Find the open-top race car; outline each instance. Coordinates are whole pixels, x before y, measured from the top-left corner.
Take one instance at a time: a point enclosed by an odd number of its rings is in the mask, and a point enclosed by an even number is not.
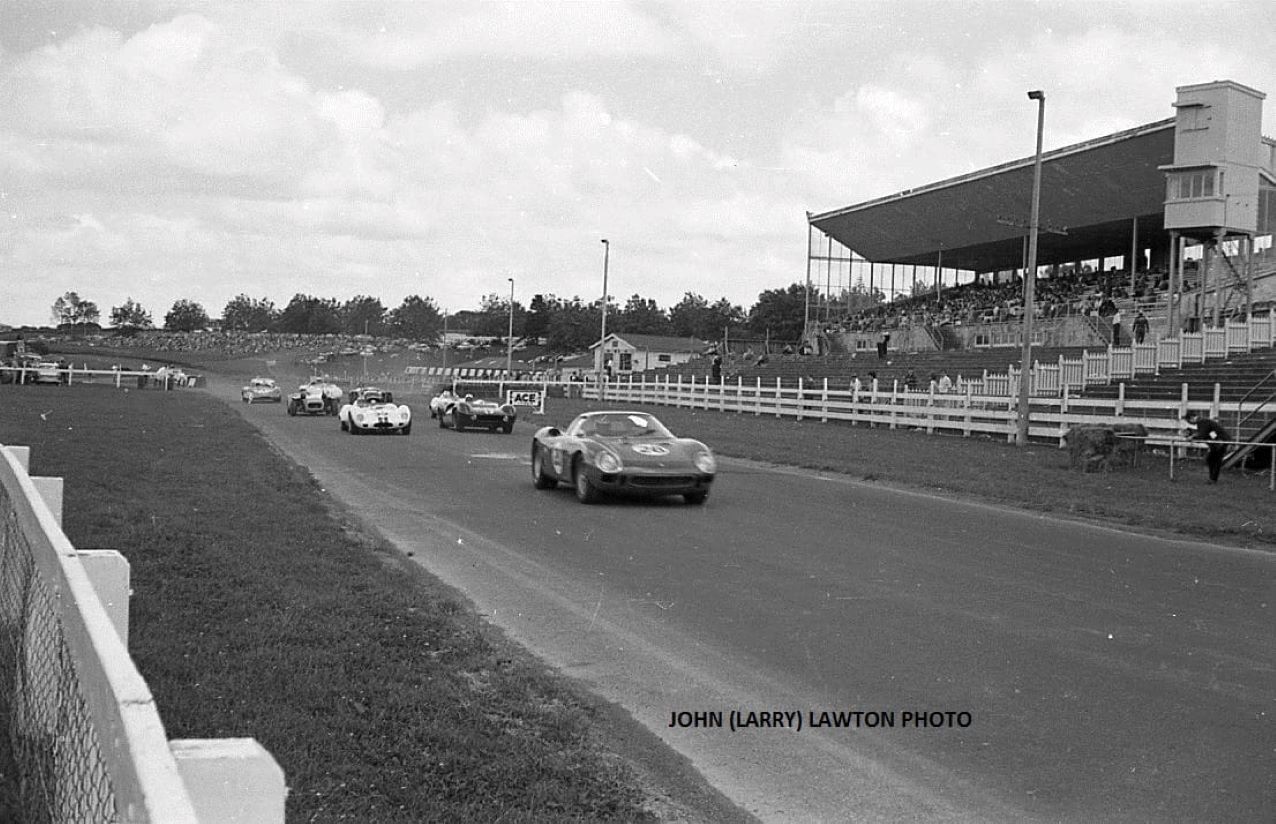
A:
[[[707,498],[716,472],[716,461],[710,449],[698,440],[676,437],[650,413],[634,411],[600,411],[581,414],[567,428],[546,427],[537,431],[532,439],[531,457],[533,482],[537,489],[550,489],[562,482],[571,483],[581,503],[593,503],[606,493],[653,497],[680,494],[688,504],[703,504]]]
[[[443,425],[443,417],[450,409],[461,397],[449,387],[433,397],[429,403],[429,407],[430,417],[438,420],[441,428]]]
[[[341,430],[349,432],[353,435],[370,433],[411,434],[411,411],[408,406],[394,403],[392,393],[372,387],[362,387],[351,391],[349,402],[340,407],[338,416]]]
[[[282,391],[275,380],[270,378],[255,377],[245,386],[241,390],[241,398],[244,403],[267,402],[278,403],[282,401]]]
[[[512,431],[517,415],[517,409],[511,404],[504,404],[491,400],[477,399],[468,394],[462,397],[453,397],[451,401],[440,405],[440,409],[436,414],[441,428],[449,426],[457,431],[480,428],[502,432],[508,434]]]
[[[313,377],[306,383],[302,384],[296,392],[289,395],[287,407],[287,412],[291,417],[299,414],[316,415],[337,415],[343,396],[341,388],[325,377]]]

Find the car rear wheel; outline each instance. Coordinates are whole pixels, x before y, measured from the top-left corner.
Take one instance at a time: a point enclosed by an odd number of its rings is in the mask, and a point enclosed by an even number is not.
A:
[[[290,401],[287,408],[287,414],[290,416],[297,416],[297,405]]]
[[[545,471],[545,459],[543,449],[537,444],[533,444],[532,469],[533,481],[535,488],[544,490],[557,486],[556,479],[548,475]]]
[[[410,423],[401,429],[402,434],[406,436],[411,434],[411,425]]]
[[[592,504],[598,501],[600,497],[600,492],[590,478],[582,459],[578,458],[573,465],[573,483],[576,496],[579,501],[584,504]]]
[[[460,432],[462,428],[461,421],[461,417],[460,413],[454,410],[451,415],[452,421],[452,427],[455,431]]]
[[[502,425],[501,430],[504,434],[511,434],[513,429],[513,422]]]
[[[685,502],[689,505],[703,505],[706,501],[708,496],[708,492],[696,492],[694,493],[685,493],[683,496]]]

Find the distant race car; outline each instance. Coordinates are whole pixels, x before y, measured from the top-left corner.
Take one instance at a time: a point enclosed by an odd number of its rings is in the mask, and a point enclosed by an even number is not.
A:
[[[476,399],[471,395],[452,399],[437,415],[440,427],[450,427],[455,430],[483,428],[508,434],[512,431],[517,415],[517,409],[512,404],[504,404],[489,400]]]
[[[341,406],[338,414],[341,430],[349,432],[353,435],[370,433],[411,434],[411,411],[408,406],[394,403],[392,393],[371,387],[361,387],[351,392],[349,402]]]
[[[241,398],[244,403],[266,402],[277,403],[282,402],[282,390],[274,379],[257,377],[252,379],[249,383],[241,389]]]
[[[41,361],[34,365],[34,375],[28,374],[27,381],[38,384],[43,383],[60,384],[65,382],[62,364],[52,361]]]
[[[680,494],[688,504],[703,504],[707,499],[716,471],[716,461],[710,449],[698,440],[676,437],[650,413],[634,411],[599,411],[581,414],[565,429],[546,427],[537,431],[532,439],[531,456],[533,482],[537,489],[550,489],[562,482],[570,483],[581,503],[594,503],[605,493],[651,497]]]
[[[297,392],[291,394],[288,399],[287,412],[291,417],[298,414],[317,415],[337,415],[342,400],[343,394],[339,386],[331,382],[325,377],[313,377],[306,383],[301,385]]]

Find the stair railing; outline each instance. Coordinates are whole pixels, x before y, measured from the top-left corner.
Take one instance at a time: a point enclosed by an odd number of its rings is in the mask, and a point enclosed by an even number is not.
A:
[[[1266,407],[1276,399],[1276,369],[1274,369],[1253,385],[1239,401],[1237,405],[1236,422],[1234,433],[1237,438],[1241,438],[1242,428],[1258,415]],[[1248,414],[1244,414],[1244,407],[1248,400],[1262,391],[1270,384],[1267,396],[1255,401],[1256,405]]]

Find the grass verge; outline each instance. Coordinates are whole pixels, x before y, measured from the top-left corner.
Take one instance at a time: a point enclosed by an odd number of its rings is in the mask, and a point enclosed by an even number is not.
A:
[[[119,548],[132,564],[131,652],[157,699],[170,738],[254,736],[280,761],[289,782],[288,820],[305,822],[538,821],[659,821],[646,775],[612,746],[623,722],[478,620],[452,592],[343,516],[304,471],[277,455],[234,410],[197,392],[122,392],[99,386],[7,388],[0,410],[0,443],[31,445],[33,474],[65,477],[65,532],[79,548]],[[687,781],[707,821],[732,812],[721,798]],[[683,810],[681,799],[669,798],[668,810]]]

